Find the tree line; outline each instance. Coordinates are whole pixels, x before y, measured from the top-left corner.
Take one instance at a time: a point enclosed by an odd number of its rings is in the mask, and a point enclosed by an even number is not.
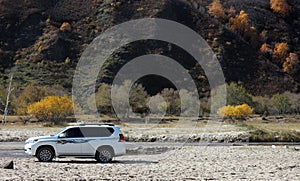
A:
[[[300,114],[300,94],[286,92],[269,96],[255,96],[250,94],[243,86],[236,83],[231,83],[226,85],[227,95],[226,100],[227,102],[225,107],[219,107],[215,110],[211,110],[211,99],[207,96],[200,98],[200,104],[199,115],[204,116],[209,115],[212,111],[221,116],[230,117],[245,117],[255,113],[263,116],[283,114]],[[13,96],[9,109],[9,115],[17,115],[26,121],[33,117],[40,121],[49,121],[56,124],[65,120],[66,117],[73,115],[73,103],[71,98],[63,88],[59,86],[43,86],[30,84],[16,96]],[[184,90],[184,96],[180,98],[180,91],[169,88],[164,89],[156,95],[149,95],[145,89],[141,84],[135,84],[130,88],[129,97],[130,108],[120,104],[120,113],[129,118],[134,115],[129,115],[129,108],[137,115],[143,117],[147,115],[158,116],[187,116],[196,114],[194,107],[195,102],[194,100],[197,93]],[[102,83],[98,88],[95,94],[97,108],[100,114],[112,117],[116,117],[115,111],[112,104],[111,97],[112,85]],[[126,102],[125,90],[131,85],[131,81],[126,81],[121,85],[119,85],[115,88],[113,93],[117,102],[123,103]],[[219,91],[218,87],[215,91],[214,102],[222,101],[223,92]],[[6,92],[2,87],[0,90],[0,99],[2,102],[5,100]],[[186,105],[185,109],[182,109],[182,102]],[[86,105],[89,106],[91,97]],[[0,106],[3,108],[4,104]],[[90,108],[88,106],[85,110]]]

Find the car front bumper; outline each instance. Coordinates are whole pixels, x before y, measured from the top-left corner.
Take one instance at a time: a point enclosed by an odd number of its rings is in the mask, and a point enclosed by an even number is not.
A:
[[[25,149],[25,153],[29,155],[33,155],[32,149],[32,145],[30,144],[26,144],[24,148]]]

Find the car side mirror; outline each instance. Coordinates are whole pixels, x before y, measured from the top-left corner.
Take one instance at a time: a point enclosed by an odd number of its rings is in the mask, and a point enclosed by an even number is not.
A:
[[[60,133],[62,134],[59,134],[58,138],[65,138],[66,137],[65,133]]]

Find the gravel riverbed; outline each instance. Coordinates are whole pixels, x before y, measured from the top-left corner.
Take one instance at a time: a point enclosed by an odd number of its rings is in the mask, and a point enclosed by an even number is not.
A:
[[[40,163],[34,158],[0,158],[1,163],[11,160],[14,160],[15,168],[11,170],[4,169],[0,169],[1,180],[98,180],[154,180],[158,179],[169,180],[266,180],[300,180],[300,152],[293,149],[280,146],[273,147],[267,146],[230,146],[208,147],[186,146],[177,149],[168,151],[162,154],[144,155],[127,155],[115,158],[114,163],[104,164],[98,163],[91,159],[77,159],[73,158],[57,159],[53,162],[49,163]]]

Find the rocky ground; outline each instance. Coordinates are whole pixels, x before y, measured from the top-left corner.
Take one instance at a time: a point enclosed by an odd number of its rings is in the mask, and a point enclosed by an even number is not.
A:
[[[14,158],[15,168],[10,170],[0,169],[0,174],[3,180],[103,180],[111,179],[120,180],[150,180],[161,179],[172,180],[176,179],[183,180],[270,180],[300,180],[300,152],[292,149],[276,146],[275,148],[263,146],[258,146],[254,147],[250,146],[234,147],[211,147],[187,146],[160,154],[152,155],[129,155],[116,158],[113,163],[107,164],[103,164],[97,163],[93,160],[65,159],[57,159],[51,163],[40,163],[34,158]],[[13,159],[11,158],[0,158],[1,163]]]
[[[15,126],[17,127],[4,127],[0,128],[0,142],[22,142],[29,138],[30,137],[44,136],[54,134],[62,128],[39,127],[35,126],[29,127],[24,127],[26,128]]]
[[[171,124],[171,127],[155,127],[158,125],[151,126],[127,124],[125,127],[121,127],[122,131],[125,136],[126,141],[133,142],[200,142],[198,141],[207,142],[244,142],[248,141],[249,136],[249,132],[245,129],[239,128],[233,125],[226,124],[224,125],[220,124],[213,124],[201,127]],[[44,136],[54,134],[58,131],[64,127],[43,127],[34,125],[32,126],[16,126],[0,127],[0,142],[23,142],[30,137]]]

